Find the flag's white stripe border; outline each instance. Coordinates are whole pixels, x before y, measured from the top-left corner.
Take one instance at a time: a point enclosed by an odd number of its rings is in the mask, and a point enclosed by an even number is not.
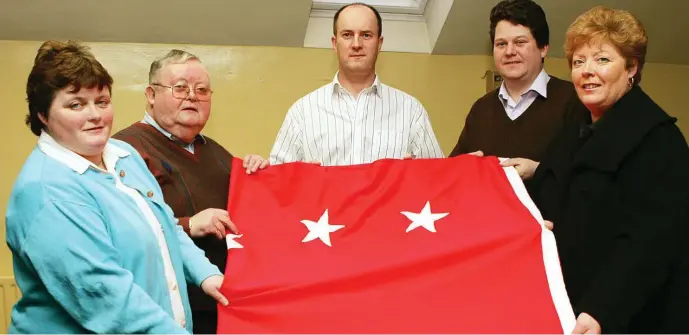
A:
[[[504,167],[505,173],[517,196],[536,219],[541,226],[542,230],[541,236],[544,262],[548,281],[552,298],[561,323],[564,334],[570,334],[574,330],[576,319],[565,286],[560,265],[555,238],[553,233],[545,227],[544,221],[540,212],[533,201],[530,197],[517,171],[512,167]]]

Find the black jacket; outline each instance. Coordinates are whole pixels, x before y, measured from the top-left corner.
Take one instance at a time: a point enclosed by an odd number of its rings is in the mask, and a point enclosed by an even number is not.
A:
[[[528,187],[531,195],[545,218],[553,222],[566,288],[576,314],[585,312],[593,316],[600,324],[604,333],[689,333],[689,146],[674,121],[636,85],[595,123],[586,125],[584,120],[571,119],[551,144]]]

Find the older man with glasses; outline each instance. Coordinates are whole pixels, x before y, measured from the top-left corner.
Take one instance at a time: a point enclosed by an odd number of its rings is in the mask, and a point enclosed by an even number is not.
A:
[[[145,91],[147,105],[143,120],[132,125],[113,136],[129,143],[136,148],[161,186],[166,203],[171,207],[179,221],[178,223],[199,247],[204,250],[210,261],[221,269],[225,269],[227,250],[224,238],[227,231],[238,233],[226,210],[232,155],[215,141],[201,133],[210,115],[212,93],[210,78],[205,67],[196,55],[180,50],[172,50],[165,56],[151,63],[149,75],[149,85]],[[192,312],[194,333],[215,333],[217,328],[217,303],[201,291],[190,287],[189,294]],[[248,155],[243,162],[247,174],[267,166],[269,162],[256,155]]]

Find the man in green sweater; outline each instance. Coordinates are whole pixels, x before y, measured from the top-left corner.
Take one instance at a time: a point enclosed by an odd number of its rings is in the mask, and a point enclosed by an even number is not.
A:
[[[551,139],[561,126],[565,118],[583,115],[584,110],[576,94],[572,83],[547,74],[543,66],[549,47],[549,29],[545,14],[541,7],[531,0],[504,0],[496,5],[490,12],[490,36],[492,44],[495,67],[504,80],[500,87],[486,94],[474,103],[465,121],[465,125],[453,150],[449,157],[467,153],[477,153],[509,158],[519,157],[538,162]]]
[[[182,50],[173,50],[165,56],[152,63],[149,74],[149,85],[146,89],[147,106],[143,120],[120,131],[113,137],[127,142],[137,149],[162,188],[164,199],[174,212],[184,230],[205,253],[210,261],[224,271],[226,262],[227,250],[224,237],[226,231],[238,233],[226,210],[232,155],[219,144],[201,133],[210,115],[212,90],[209,76],[204,66],[196,56]],[[215,333],[217,328],[217,306],[215,301],[194,287],[189,287],[189,296],[192,312],[194,333]],[[269,162],[256,155],[250,155],[243,159],[247,174],[267,166]]]

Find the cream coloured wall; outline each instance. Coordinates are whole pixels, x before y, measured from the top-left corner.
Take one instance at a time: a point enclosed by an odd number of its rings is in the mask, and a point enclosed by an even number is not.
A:
[[[153,59],[164,54],[172,47],[183,48],[199,55],[210,71],[214,92],[212,115],[204,133],[212,137],[234,154],[240,156],[250,153],[268,154],[286,111],[297,98],[332,80],[338,65],[332,50],[301,48],[210,46],[177,46],[148,44],[90,43],[94,53],[115,78],[113,103],[115,110],[115,131],[141,119],[144,107],[143,90],[147,82],[148,66]],[[384,82],[416,96],[426,107],[441,145],[446,154],[451,151],[462,128],[466,114],[474,101],[485,93],[484,72],[492,67],[492,56],[448,56],[385,52],[381,54],[378,64],[378,72]],[[40,41],[0,41],[0,96],[3,103],[0,121],[4,129],[0,137],[0,196],[0,213],[3,217],[12,185],[25,159],[37,140],[23,122],[27,110],[24,91],[27,77]],[[643,87],[662,106],[671,114],[680,117],[680,125],[685,135],[689,133],[689,111],[684,104],[683,94],[689,91],[689,66],[649,64],[644,72]],[[554,75],[567,79],[569,73],[565,60],[548,58],[545,68]],[[0,245],[0,276],[12,276],[11,256],[6,244]],[[0,240],[5,241],[4,218],[0,224]]]

